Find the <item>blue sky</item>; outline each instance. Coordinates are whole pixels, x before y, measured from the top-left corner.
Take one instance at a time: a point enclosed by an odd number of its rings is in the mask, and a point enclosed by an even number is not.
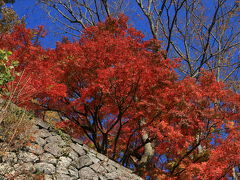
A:
[[[46,13],[43,8],[42,8],[37,4],[36,0],[18,0],[12,5],[8,5],[14,9],[20,17],[25,17],[26,19],[26,26],[29,28],[35,28],[39,25],[44,25],[48,33],[46,37],[41,40],[41,45],[45,48],[54,48],[55,46],[56,41],[57,41],[61,40],[62,36],[67,34],[63,34],[59,31],[58,26],[51,21]],[[148,25],[145,20],[147,20],[135,14],[140,9],[133,8],[127,15],[132,17],[129,19],[129,23],[134,25],[137,29],[141,30],[145,35],[148,34],[149,30]],[[142,14],[139,11],[138,14]],[[145,38],[149,38],[151,37],[147,37]]]
[[[18,0],[12,5],[8,5],[11,6],[16,11],[20,18],[21,17],[25,17],[26,19],[26,26],[29,28],[35,28],[40,25],[44,25],[48,33],[46,37],[41,40],[41,45],[46,48],[51,47],[55,47],[55,45],[56,41],[61,40],[62,35],[57,34],[56,31],[56,25],[51,22],[44,10],[37,5],[35,0]]]

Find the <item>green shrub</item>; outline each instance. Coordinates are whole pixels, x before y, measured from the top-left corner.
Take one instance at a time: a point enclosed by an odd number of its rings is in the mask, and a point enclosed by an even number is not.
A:
[[[16,74],[17,75],[19,74],[16,72],[14,72],[14,69],[17,65],[18,67],[18,61],[14,61],[10,62],[8,58],[12,53],[8,51],[2,50],[0,50],[0,94],[3,90],[3,87],[9,82],[14,80]]]

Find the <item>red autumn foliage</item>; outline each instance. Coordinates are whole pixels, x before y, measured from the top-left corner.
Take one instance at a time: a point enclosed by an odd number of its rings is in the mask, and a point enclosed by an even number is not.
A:
[[[39,28],[34,30],[27,29],[23,26],[17,26],[12,33],[0,34],[0,49],[8,50],[13,52],[10,59],[19,61],[19,65],[16,69],[16,71],[21,72],[21,76],[17,78],[13,85],[9,86],[9,91],[14,91],[14,95],[17,96],[18,103],[22,105],[29,105],[30,101],[34,98],[39,97],[39,95],[48,96],[66,96],[66,89],[65,85],[57,82],[61,73],[60,70],[55,63],[55,59],[51,57],[55,52],[52,50],[45,50],[40,46],[38,45],[38,41],[39,37],[43,36],[45,32],[43,30],[42,26],[39,26]]]
[[[148,176],[161,179],[213,179],[226,178],[232,176],[232,168],[238,166],[240,161],[240,145],[239,118],[240,96],[225,88],[223,83],[215,81],[213,73],[204,72],[198,80],[190,77],[180,80],[174,69],[179,65],[177,60],[164,59],[163,52],[158,50],[160,43],[155,40],[144,41],[142,33],[128,26],[126,17],[122,15],[119,19],[109,18],[105,22],[86,29],[79,41],[58,43],[55,49],[43,49],[37,42],[32,43],[33,32],[23,27],[18,27],[10,34],[0,34],[0,49],[13,51],[11,58],[20,62],[18,70],[23,72],[22,76],[16,79],[15,83],[23,93],[19,93],[19,103],[30,108],[37,108],[31,100],[36,100],[38,109],[56,111],[60,113],[64,120],[58,126],[65,129],[75,137],[83,139],[86,143],[91,142],[98,151],[123,164],[134,169],[143,177]],[[149,156],[146,162],[140,163],[147,150],[146,144],[150,145],[154,151],[153,156]],[[143,140],[145,134],[148,138]],[[34,33],[40,36],[42,33]]]

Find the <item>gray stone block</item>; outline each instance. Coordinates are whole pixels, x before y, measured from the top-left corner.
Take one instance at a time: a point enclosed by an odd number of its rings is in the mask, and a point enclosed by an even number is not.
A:
[[[68,155],[72,160],[75,160],[79,158],[78,154],[73,150],[71,149]]]
[[[40,129],[36,131],[35,130],[35,135],[33,136],[38,137],[45,138],[51,136],[51,134],[48,130],[44,129]]]
[[[2,161],[8,163],[12,164],[17,162],[18,161],[16,153],[12,152],[8,152],[2,157]]]
[[[55,136],[50,136],[46,138],[46,141],[49,143],[53,144],[57,143],[59,147],[60,146],[65,146],[66,145],[66,141],[65,143],[59,135],[53,135]]]
[[[58,146],[58,143],[49,143],[45,145],[44,148],[45,151],[48,152],[57,157],[60,157],[62,155],[63,151],[63,149]]]
[[[92,180],[97,178],[98,180],[98,176],[91,168],[87,167],[85,167],[79,170],[79,175],[80,179],[88,180]]]
[[[12,166],[8,163],[0,163],[0,175],[4,175],[9,173],[13,171],[14,170]]]
[[[82,146],[83,142],[79,139],[75,138],[71,138],[74,143],[81,144]]]
[[[54,176],[54,180],[74,180],[74,178],[68,175],[64,174],[57,174]]]
[[[74,163],[73,161],[73,166],[77,168],[77,169],[81,169],[82,167],[89,166],[93,164],[92,160],[88,157],[90,156],[84,155],[82,156],[76,160],[75,161]]]
[[[36,118],[36,126],[37,124],[40,128],[49,129],[50,127],[50,125],[46,122],[45,122],[42,120],[38,118]]]
[[[44,176],[44,180],[53,180],[53,176],[51,175],[49,175],[45,174]]]
[[[78,170],[74,167],[73,166],[69,166],[68,169],[69,174],[73,177],[78,178],[79,177],[78,174]]]
[[[39,157],[32,153],[28,152],[20,151],[19,155],[18,153],[18,158],[20,161],[27,162],[35,162],[39,160]]]
[[[69,174],[68,168],[70,165],[72,161],[73,160],[67,157],[60,157],[56,167],[56,172],[59,174]]]
[[[43,153],[40,157],[40,161],[53,164],[55,165],[57,162],[57,160],[52,154],[48,153]]]
[[[35,170],[35,168],[32,162],[28,162],[26,163],[16,164],[14,165],[14,169],[19,173],[21,174],[23,172],[34,172]]]
[[[35,167],[37,173],[43,173],[51,175],[55,173],[55,167],[54,165],[42,162],[41,163],[37,163],[33,166]]]
[[[99,174],[103,174],[107,173],[107,171],[100,163],[96,163],[90,166],[90,168],[91,168],[96,172],[101,173]]]
[[[46,142],[43,138],[35,136],[33,142],[34,142],[39,145],[42,146],[43,146],[47,143]]]
[[[31,143],[26,146],[26,147],[28,151],[38,155],[42,154],[44,152],[42,146],[41,146],[37,144]]]
[[[85,154],[86,154],[86,153],[83,148],[83,146],[78,144],[72,143],[71,142],[70,147],[81,156]]]

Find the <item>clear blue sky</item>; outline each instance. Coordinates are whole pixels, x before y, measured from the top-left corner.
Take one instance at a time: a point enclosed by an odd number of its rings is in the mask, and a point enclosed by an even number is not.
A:
[[[67,34],[60,34],[60,31],[58,31],[57,25],[52,22],[51,21],[45,11],[37,4],[37,0],[16,0],[16,1],[13,5],[9,4],[8,6],[11,6],[16,11],[20,18],[21,17],[25,17],[26,19],[26,26],[29,28],[35,28],[39,25],[44,25],[48,33],[46,37],[41,40],[41,45],[46,48],[51,48],[55,47],[55,42],[61,40],[61,37]],[[135,12],[139,10],[133,9],[126,15],[131,16],[129,22],[132,24],[138,29],[144,32],[145,35],[148,34],[149,29],[147,24],[145,21],[146,19],[139,16],[136,16]]]
[[[21,17],[25,17],[26,19],[26,26],[29,28],[35,28],[40,25],[44,25],[48,33],[46,37],[41,40],[41,45],[46,48],[49,47],[55,47],[55,45],[56,41],[61,40],[62,35],[57,34],[56,25],[51,22],[44,10],[40,8],[40,6],[36,4],[36,0],[16,0],[16,2],[12,5],[8,5],[11,6],[16,11],[20,18]]]

